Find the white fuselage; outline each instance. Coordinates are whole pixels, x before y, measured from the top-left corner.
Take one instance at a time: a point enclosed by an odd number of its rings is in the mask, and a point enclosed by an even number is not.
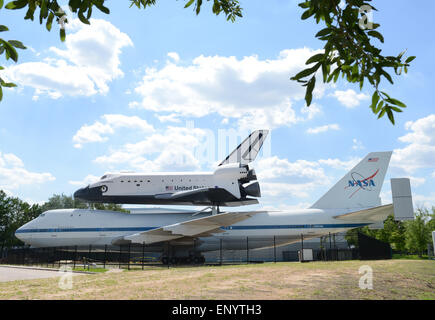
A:
[[[247,167],[239,167],[239,164],[231,164],[219,167],[213,172],[183,173],[184,172],[164,173],[129,173],[107,174],[102,177],[99,181],[90,185],[89,188],[101,187],[105,186],[103,196],[126,196],[131,195],[138,196],[142,195],[149,196],[186,191],[191,191],[204,188],[224,188],[237,198],[240,198],[239,179],[246,178],[248,173]]]
[[[115,241],[126,236],[160,227],[206,216],[210,213],[203,213],[192,216],[195,212],[185,213],[132,214],[120,212],[76,209],[49,210],[20,228],[16,231],[16,236],[27,244],[36,247],[79,246],[90,245],[110,245]],[[278,244],[285,244],[299,241],[302,234],[306,239],[317,237],[331,233],[336,233],[369,224],[374,222],[360,221],[350,223],[337,220],[333,217],[353,210],[341,210],[305,209],[293,211],[265,211],[254,215],[245,221],[234,224],[228,227],[222,227],[222,233],[216,233],[212,237],[200,238],[198,250],[208,251],[208,242],[218,239],[236,240],[247,237],[252,240],[270,238],[275,237],[285,239]],[[243,249],[245,241],[232,241],[234,248],[229,248],[227,244],[226,249]],[[254,240],[250,248],[260,248],[265,246],[264,242]]]

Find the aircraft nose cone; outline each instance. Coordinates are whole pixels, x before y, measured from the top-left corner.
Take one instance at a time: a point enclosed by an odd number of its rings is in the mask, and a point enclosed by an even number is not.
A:
[[[102,201],[102,194],[101,187],[93,187],[87,186],[87,187],[79,189],[74,193],[74,198],[86,201],[93,201],[97,202]]]
[[[18,240],[23,240],[21,235],[22,227],[21,227],[17,229],[14,234],[16,238],[20,239]]]
[[[81,188],[76,191],[73,196],[74,196],[74,199],[79,199],[86,200],[87,196],[89,193],[89,187],[85,187],[87,188]]]

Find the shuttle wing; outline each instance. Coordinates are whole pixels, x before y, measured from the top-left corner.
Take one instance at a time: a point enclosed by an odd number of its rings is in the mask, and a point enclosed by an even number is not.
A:
[[[222,232],[221,227],[225,227],[249,218],[256,214],[265,211],[252,211],[248,212],[230,212],[213,215],[205,217],[165,226],[155,229],[134,234],[124,237],[123,240],[131,241],[133,243],[146,244],[150,244],[163,241],[168,241],[185,237],[196,237],[200,235],[203,236],[209,234]]]
[[[333,217],[336,219],[348,221],[366,221],[369,223],[384,221],[390,214],[393,214],[393,204],[385,205],[367,209],[365,209],[353,212],[340,215]]]
[[[235,163],[247,164],[255,160],[256,157],[261,148],[263,143],[268,135],[268,130],[256,130],[249,135],[238,147],[219,164],[219,166],[224,164]]]
[[[200,188],[200,189],[181,191],[173,193],[156,194],[155,198],[159,200],[176,200],[180,202],[189,202],[200,205],[205,204],[209,204],[229,206],[237,206],[249,204],[254,204],[258,203],[258,200],[249,198],[239,199],[232,194],[224,188]]]

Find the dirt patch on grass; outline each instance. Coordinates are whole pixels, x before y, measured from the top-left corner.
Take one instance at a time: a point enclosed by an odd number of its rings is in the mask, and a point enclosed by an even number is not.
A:
[[[57,280],[49,279],[10,282],[0,284],[0,299],[220,299],[246,299],[250,300],[261,299],[429,299],[435,299],[435,261],[395,260],[386,261],[360,261],[297,263],[273,263],[237,266],[179,268],[144,270],[137,271],[109,272],[102,274],[88,275],[74,278],[72,291],[59,289]],[[362,264],[370,266],[373,271],[373,290],[363,290],[359,288],[359,268]]]

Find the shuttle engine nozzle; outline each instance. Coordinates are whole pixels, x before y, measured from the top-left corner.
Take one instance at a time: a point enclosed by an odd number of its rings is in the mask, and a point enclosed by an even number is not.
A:
[[[243,186],[244,193],[247,195],[255,197],[261,197],[261,193],[260,188],[258,181],[255,181]]]

